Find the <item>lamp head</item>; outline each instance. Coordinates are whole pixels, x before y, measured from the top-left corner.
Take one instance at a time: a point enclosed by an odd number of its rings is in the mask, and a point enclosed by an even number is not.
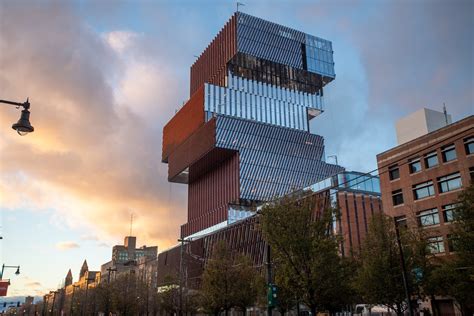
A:
[[[25,109],[21,111],[21,116],[18,122],[12,125],[12,128],[17,131],[18,134],[22,136],[34,131],[34,127],[31,125],[29,119],[30,113],[28,109]]]
[[[18,266],[16,271],[15,274],[18,275],[20,274],[20,266]]]

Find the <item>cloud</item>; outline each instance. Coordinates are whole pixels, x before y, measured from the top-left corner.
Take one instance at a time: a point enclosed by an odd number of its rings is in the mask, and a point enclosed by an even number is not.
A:
[[[100,240],[118,239],[128,232],[129,214],[134,212],[134,229],[140,242],[159,245],[161,249],[173,244],[179,233],[179,227],[185,220],[185,187],[167,184],[166,167],[160,160],[162,126],[172,116],[174,106],[186,91],[163,56],[169,54],[160,47],[149,45],[150,38],[124,30],[101,33],[91,28],[69,6],[59,2],[28,4],[20,2],[2,2],[0,10],[2,14],[0,45],[1,54],[0,93],[3,99],[22,100],[29,95],[31,103],[31,120],[36,132],[22,138],[15,134],[9,126],[17,119],[18,112],[13,108],[0,111],[0,175],[1,205],[6,209],[55,210],[55,223],[79,230],[88,230]],[[30,23],[16,23],[13,16],[21,16]]]
[[[41,283],[36,281],[32,282],[30,282],[25,284],[25,287],[30,288],[34,288],[43,287]]]
[[[76,242],[68,241],[63,241],[65,242],[60,242],[56,244],[56,248],[60,250],[68,250],[77,248],[81,247]]]
[[[84,235],[80,236],[81,240],[92,241],[98,241],[99,239],[99,237],[95,235],[86,234]]]

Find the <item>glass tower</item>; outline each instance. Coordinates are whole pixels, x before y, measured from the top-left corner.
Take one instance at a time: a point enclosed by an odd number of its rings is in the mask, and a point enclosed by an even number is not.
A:
[[[236,12],[191,67],[190,99],[164,127],[162,159],[168,166],[168,181],[188,184],[188,221],[181,228],[181,238],[209,232],[252,214],[246,207],[276,198],[303,188],[342,171],[342,167],[326,163],[324,159],[324,141],[321,136],[310,133],[309,122],[324,110],[324,87],[335,78],[332,42],[240,12]]]

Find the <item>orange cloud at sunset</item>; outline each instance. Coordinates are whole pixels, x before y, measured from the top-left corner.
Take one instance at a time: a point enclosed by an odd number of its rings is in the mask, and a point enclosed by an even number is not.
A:
[[[31,122],[36,132],[21,138],[9,126],[18,119],[19,110],[3,107],[0,112],[0,202],[2,206],[13,211],[20,208],[38,211],[52,209],[71,228],[86,229],[103,238],[119,238],[128,233],[130,213],[134,214],[134,232],[141,242],[166,247],[175,242],[185,213],[184,187],[171,187],[166,180],[166,166],[160,163],[161,128],[170,116],[179,94],[177,80],[155,54],[152,59],[142,44],[144,35],[122,32],[101,33],[94,30],[71,11],[69,7],[56,4],[16,4],[12,2],[2,7],[10,13],[2,15],[0,45],[1,56],[0,99],[23,101],[29,96],[31,104]],[[29,23],[16,23],[19,16]]]

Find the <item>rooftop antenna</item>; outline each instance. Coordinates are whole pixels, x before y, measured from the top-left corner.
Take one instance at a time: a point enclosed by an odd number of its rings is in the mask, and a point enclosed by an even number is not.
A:
[[[236,5],[236,12],[239,12],[239,6],[245,6],[245,4],[240,2],[237,2]]]
[[[444,102],[443,103],[443,111],[445,119],[446,127],[448,124],[448,116],[446,106]]]
[[[133,220],[133,213],[131,214],[130,223],[130,232],[129,236],[132,236]]]

